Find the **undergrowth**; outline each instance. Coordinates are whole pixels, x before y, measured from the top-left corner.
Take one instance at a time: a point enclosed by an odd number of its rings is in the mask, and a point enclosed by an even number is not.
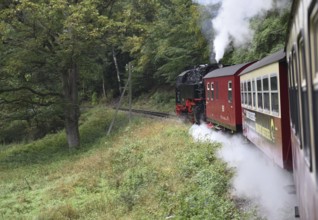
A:
[[[143,94],[138,97],[139,98],[134,98],[132,107],[136,109],[140,109],[158,111],[162,112],[171,113],[174,111],[175,107],[175,94],[174,87],[169,88],[169,87],[165,89],[167,90],[161,90],[157,91],[155,90],[147,94]],[[123,102],[123,107],[128,107],[128,97],[125,97],[124,101]]]
[[[149,119],[134,118],[131,124],[127,124],[127,119],[124,114],[119,116],[114,130],[111,136],[105,135],[113,113],[101,108],[96,108],[84,114],[81,120],[82,149],[76,152],[68,152],[63,133],[48,136],[43,139],[30,144],[12,147],[0,152],[0,219],[134,219],[241,219],[245,216],[237,210],[228,192],[230,187],[229,183],[232,173],[225,164],[216,158],[215,152],[219,145],[208,143],[195,143],[188,134],[188,126],[172,120],[161,121]]]

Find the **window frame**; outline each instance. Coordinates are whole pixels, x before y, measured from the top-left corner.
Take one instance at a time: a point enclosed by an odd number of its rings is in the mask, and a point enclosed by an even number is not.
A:
[[[243,92],[244,99],[244,103],[243,103],[246,108],[247,104],[247,98],[246,91],[247,93],[246,86],[246,79],[243,83],[243,88],[244,94]]]
[[[269,82],[270,100],[270,109],[271,115],[279,117],[280,115],[280,95],[279,78],[279,74],[275,73],[273,73],[269,75]],[[273,108],[273,101],[272,97],[273,94],[277,94],[277,104],[278,108],[277,111],[274,111]],[[278,87],[274,90],[272,87],[272,78],[276,77],[276,87]]]
[[[293,104],[292,104],[294,100],[293,98],[293,94],[292,89],[293,89],[292,74],[292,59],[291,52],[288,57],[288,85],[289,101],[290,117],[290,123],[291,129],[294,125],[294,121],[293,108],[292,109]]]
[[[233,103],[233,85],[232,80],[229,80],[228,83],[228,103]],[[231,97],[230,95],[231,93]]]
[[[311,65],[311,71],[313,82],[313,86],[314,90],[318,90],[318,62],[314,59],[318,57],[318,26],[317,28],[318,22],[318,8],[317,3],[312,3],[314,4],[309,14],[309,25],[310,51],[311,57],[310,55]],[[312,29],[316,29],[316,34],[315,31],[312,31]],[[311,21],[314,20],[314,23]]]
[[[269,80],[269,76],[267,75],[263,75],[262,78],[262,85],[263,101],[263,112],[269,114],[270,114],[270,102],[271,104],[270,97],[270,91],[269,84],[270,86]],[[267,90],[264,90],[264,81],[267,80]],[[266,98],[265,94],[267,94],[268,100],[267,98],[268,103],[265,103],[265,96]],[[265,106],[266,104],[268,107],[267,109]]]
[[[211,101],[214,101],[214,94],[215,96],[214,91],[214,82],[211,82],[210,87],[211,85],[211,98],[210,96]]]
[[[240,86],[241,100],[241,106],[243,106],[243,101],[244,97],[243,92],[243,81],[240,81]]]
[[[257,95],[256,97],[257,92],[256,87],[256,80],[254,77],[251,81],[251,86],[252,102],[252,109],[256,109],[256,101]]]
[[[300,97],[300,110],[301,119],[300,117],[301,129],[301,144],[303,148],[306,162],[310,170],[312,170],[312,153],[310,147],[310,128],[309,124],[310,122],[309,116],[308,87],[308,83],[306,63],[305,41],[303,35],[303,31],[301,30],[297,40],[298,56],[298,64],[299,77],[300,77],[299,81],[300,93],[299,91]]]
[[[261,77],[257,77],[256,80],[256,89],[257,93],[256,91],[257,95],[257,109],[259,112],[263,112],[263,90],[262,79]],[[260,104],[259,95],[261,95],[261,106],[260,108]],[[258,85],[259,87],[258,83],[260,80],[260,85],[261,87],[259,91]]]
[[[247,104],[248,108],[252,108],[252,98],[251,94],[252,96],[251,89],[252,85],[251,84],[251,80],[247,80],[247,92],[246,90],[247,96]]]
[[[299,81],[298,66],[297,57],[296,46],[294,45],[293,47],[291,56],[293,65],[292,64],[293,71],[292,76],[293,74],[294,92],[293,90],[294,94],[295,102],[296,102],[294,106],[295,106],[294,111],[295,109],[294,115],[295,113],[295,119],[294,123],[295,123],[294,129],[295,131],[295,135],[298,137],[299,141],[301,140],[300,123],[300,119],[299,100]],[[302,148],[302,144],[300,143],[300,147]]]
[[[310,146],[316,146],[318,143],[318,138],[316,134],[318,131],[318,73],[318,26],[318,1],[313,1],[309,8],[308,14],[308,18],[309,52],[309,67],[307,71],[309,71],[309,78],[307,78],[307,87],[312,87],[306,91],[312,92],[308,96],[312,98],[309,101],[309,106],[311,106],[312,116],[313,117],[309,119],[313,122],[310,128],[311,134],[311,141]],[[315,154],[310,157],[310,159],[314,156],[316,161],[318,158],[318,151],[315,151]],[[316,176],[318,180],[318,163],[316,163]],[[312,161],[310,161],[311,168],[312,170]]]
[[[210,82],[207,82],[207,87],[206,85],[207,93],[207,98],[206,96],[207,100],[210,100]]]

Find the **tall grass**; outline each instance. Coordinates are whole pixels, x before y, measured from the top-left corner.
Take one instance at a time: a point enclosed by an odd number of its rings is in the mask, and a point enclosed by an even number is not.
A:
[[[62,133],[48,136],[41,140],[27,145],[20,145],[0,152],[0,219],[163,219],[167,218],[180,219],[241,219],[245,216],[237,210],[228,193],[229,183],[232,173],[224,164],[215,157],[215,152],[219,144],[202,143],[194,143],[188,133],[188,126],[175,121],[160,121],[135,117],[131,124],[127,124],[125,115],[120,115],[114,131],[110,137],[105,136],[112,114],[104,109],[97,108],[84,114],[81,121],[82,149],[77,152],[68,152],[64,138]]]

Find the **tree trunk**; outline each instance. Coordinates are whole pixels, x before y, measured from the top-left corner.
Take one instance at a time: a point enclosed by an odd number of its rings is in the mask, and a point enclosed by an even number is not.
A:
[[[113,46],[112,50],[113,58],[116,69],[118,83],[119,85],[118,84],[119,88],[119,92],[121,93],[121,85],[120,74],[118,65],[116,56],[115,51]]]
[[[106,98],[107,98],[106,90],[105,85],[105,77],[103,73],[102,76],[102,83],[103,97]]]
[[[67,71],[63,73],[63,87],[65,106],[64,105],[65,126],[67,138],[69,149],[74,149],[79,148],[80,144],[80,140],[79,129],[78,123],[80,114],[78,100],[78,90],[77,83],[79,74],[77,64],[72,60],[71,68]]]

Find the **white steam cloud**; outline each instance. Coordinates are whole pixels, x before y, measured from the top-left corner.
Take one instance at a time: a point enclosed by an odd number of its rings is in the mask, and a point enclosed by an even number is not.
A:
[[[218,152],[218,156],[222,159],[227,162],[229,166],[235,168],[236,174],[233,179],[233,196],[241,200],[245,201],[244,208],[251,209],[256,208],[260,217],[272,220],[290,220],[294,219],[294,208],[297,204],[294,190],[292,174],[278,167],[253,145],[247,143],[241,135],[231,135],[213,131],[203,124],[204,125],[193,125],[189,132],[196,141],[203,141],[218,142],[222,143],[222,147]]]
[[[221,8],[219,13],[217,17],[212,21],[214,29],[216,30],[216,37],[214,41],[214,47],[216,55],[216,60],[219,61],[223,57],[225,50],[229,43],[231,37],[233,37],[234,42],[234,46],[238,47],[242,45],[251,40],[253,36],[253,32],[249,29],[249,23],[250,19],[263,11],[271,9],[272,4],[272,0],[239,0],[241,1],[233,0],[223,0]]]
[[[261,15],[272,8],[285,8],[289,5],[288,0],[275,0],[277,1],[269,0],[215,0],[193,0],[193,2],[203,5],[207,7],[214,4],[221,3],[221,8],[220,8],[216,17],[212,19],[212,25],[216,35],[213,43],[214,51],[211,56],[214,56],[215,52],[215,58],[217,62],[224,56],[225,50],[232,39],[235,47],[239,47],[251,41],[254,34],[249,25],[250,19],[257,15]]]

